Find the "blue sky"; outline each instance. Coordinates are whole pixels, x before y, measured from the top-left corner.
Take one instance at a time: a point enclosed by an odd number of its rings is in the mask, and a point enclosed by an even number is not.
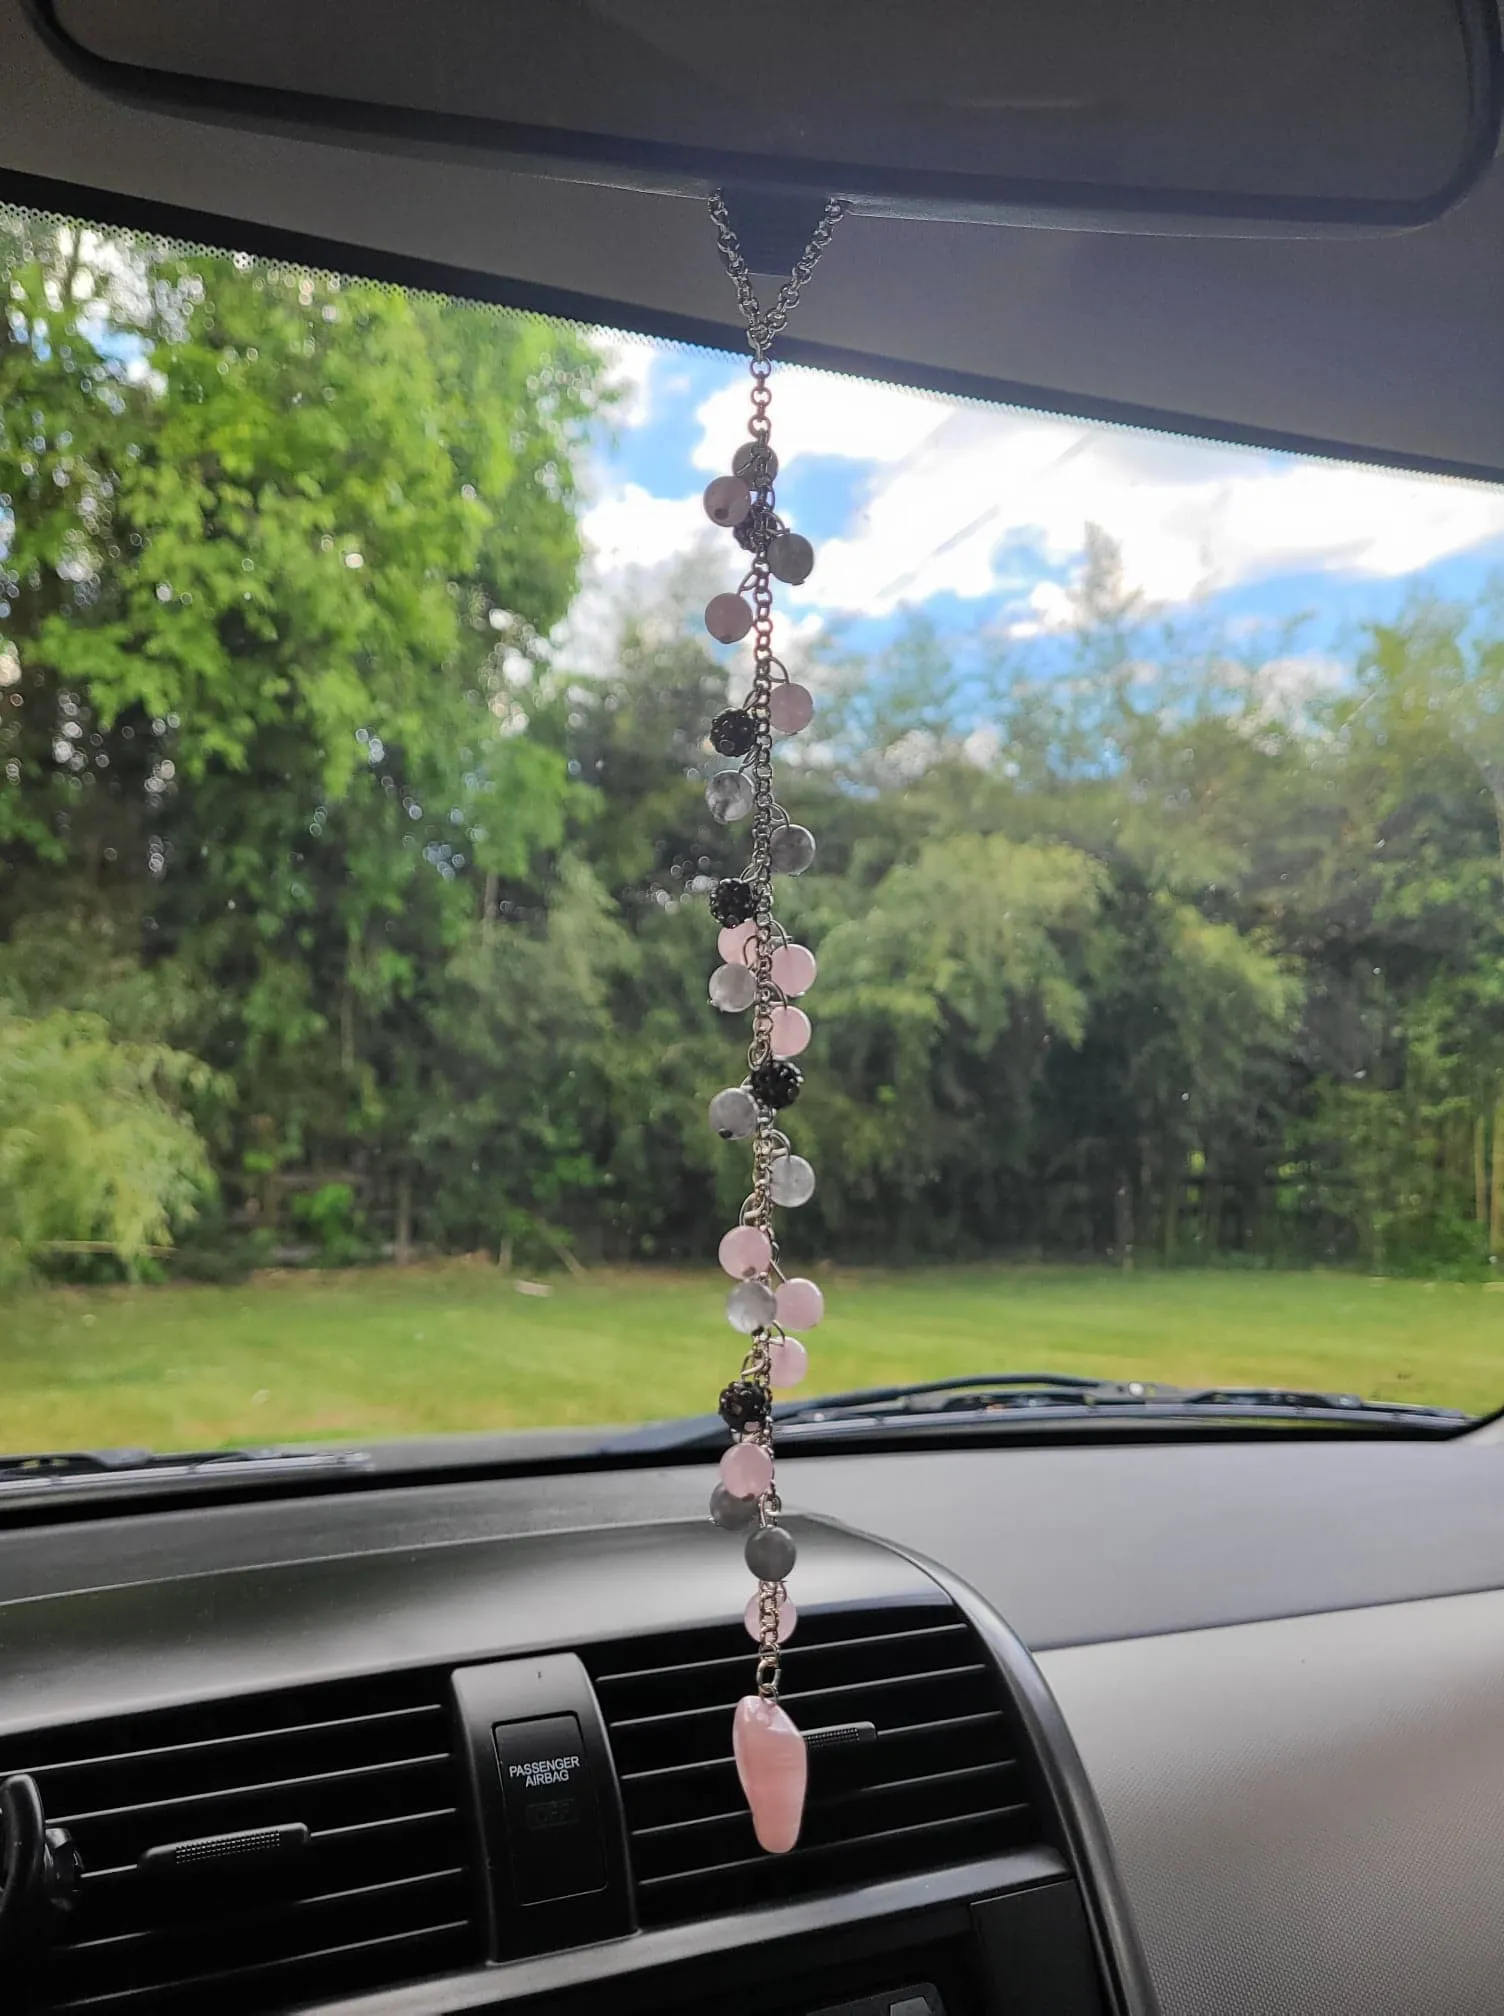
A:
[[[1504,490],[973,405],[790,367],[774,373],[773,438],[781,459],[779,510],[817,545],[817,567],[807,586],[785,597],[789,620],[805,637],[835,623],[853,642],[876,647],[909,610],[923,609],[939,626],[1029,640],[1060,628],[1089,519],[1120,541],[1129,582],[1168,613],[1199,611],[1228,621],[1254,649],[1267,633],[1271,651],[1289,619],[1305,616],[1298,649],[1315,663],[1341,665],[1362,622],[1392,613],[1417,581],[1469,597],[1504,563]],[[625,397],[616,439],[598,454],[585,529],[592,556],[586,598],[701,545],[718,554],[725,540],[707,528],[698,497],[745,436],[747,374],[740,360],[668,346],[601,338]],[[734,561],[726,551],[726,586],[734,585]]]

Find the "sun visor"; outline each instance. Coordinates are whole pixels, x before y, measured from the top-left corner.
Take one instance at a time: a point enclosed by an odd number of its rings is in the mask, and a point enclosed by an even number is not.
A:
[[[740,323],[716,259],[703,195],[721,182],[765,268],[784,266],[827,193],[852,204],[784,354],[957,394],[1496,479],[1504,468],[1504,187],[1494,164],[1499,68],[1494,0],[1143,0],[1131,8],[1098,0],[1001,7],[974,0],[767,0],[754,13],[671,0],[271,0],[252,9],[166,0],[0,0],[0,200],[688,341],[741,347]]]

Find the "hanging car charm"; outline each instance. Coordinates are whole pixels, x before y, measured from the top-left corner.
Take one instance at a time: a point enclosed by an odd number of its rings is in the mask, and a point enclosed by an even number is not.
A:
[[[753,1015],[746,1077],[711,1100],[710,1124],[723,1139],[752,1142],[752,1186],[737,1223],[720,1241],[719,1262],[735,1283],[727,1299],[728,1320],[750,1343],[738,1375],[720,1394],[720,1412],[735,1440],[723,1456],[709,1511],[716,1525],[743,1536],[745,1561],[758,1586],[745,1609],[745,1625],[758,1647],[754,1689],[733,1712],[733,1754],[758,1841],[770,1853],[788,1852],[800,1836],[807,1779],[805,1739],[779,1702],[780,1648],[796,1627],[796,1610],[786,1588],[798,1551],[781,1524],[773,1451],[772,1391],[798,1384],[808,1369],[806,1348],[789,1332],[812,1328],[823,1315],[823,1297],[814,1282],[784,1275],[774,1234],[774,1209],[801,1206],[813,1194],[815,1175],[776,1121],[799,1098],[804,1076],[794,1059],[811,1040],[810,1018],[793,1004],[816,980],[816,961],[808,948],[792,943],[774,918],[774,877],[802,873],[815,858],[815,839],[804,827],[791,823],[774,796],[773,738],[802,731],[814,716],[811,697],[773,652],[772,582],[803,583],[814,566],[814,549],[777,516],[774,487],[779,461],[770,444],[770,352],[843,211],[838,201],[828,202],[807,247],[767,313],[762,312],[720,191],[709,201],[720,253],[747,323],[752,383],[749,437],[735,453],[730,473],[712,480],[703,498],[710,521],[730,532],[749,560],[737,590],[714,595],[704,612],[707,631],[720,643],[751,639],[752,687],[743,702],[718,714],[708,729],[713,750],[738,764],[711,775],[705,794],[713,816],[724,825],[750,819],[747,865],[716,883],[709,898],[723,963],[709,980],[710,1001],[721,1013]]]

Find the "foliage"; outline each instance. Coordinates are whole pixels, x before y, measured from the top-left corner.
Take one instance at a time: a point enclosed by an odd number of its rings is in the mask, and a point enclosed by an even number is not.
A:
[[[191,1240],[184,1265],[232,1271],[302,1229],[326,1258],[478,1248],[528,1267],[703,1255],[739,1207],[746,1169],[704,1127],[707,1098],[741,1074],[745,1032],[708,1012],[705,883],[740,853],[704,806],[705,724],[737,681],[686,616],[708,586],[701,556],[636,595],[579,665],[555,640],[579,573],[581,470],[608,401],[597,350],[559,328],[241,260],[185,255],[36,220],[0,224],[0,767],[0,1009],[66,1071],[135,1090],[153,1116],[157,1204],[120,1205],[130,1251],[161,1242],[211,1164],[222,1200]],[[780,912],[819,952],[809,1084],[788,1125],[820,1170],[800,1249],[868,1259],[1035,1253],[1142,1261],[1289,1259],[1468,1274],[1504,1252],[1504,611],[1419,599],[1361,636],[1340,678],[1303,678],[1298,636],[1235,644],[1199,618],[1169,621],[1129,589],[1113,542],[1088,526],[1063,625],[1036,639],[947,632],[915,616],[872,655],[827,640],[805,673],[820,693],[819,731],[786,748],[785,802],[820,838],[817,865],[782,894]],[[84,1134],[58,1126],[56,1182],[72,1201],[41,1223],[113,1223]]]
[[[113,1041],[102,1017],[57,1009],[37,1021],[0,1013],[0,1279],[27,1273],[55,1242],[105,1244],[133,1272],[151,1247],[169,1242],[175,1226],[191,1218],[213,1179],[203,1144],[181,1107],[185,1098],[208,1089],[209,1071],[192,1057],[164,1046]]]

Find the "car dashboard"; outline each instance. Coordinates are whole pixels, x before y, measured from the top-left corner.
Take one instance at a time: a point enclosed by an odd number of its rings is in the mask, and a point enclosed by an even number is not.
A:
[[[76,1903],[50,1939],[6,1963],[22,2009],[438,2012],[493,2008],[1034,2015],[1484,2011],[1496,2006],[1496,1899],[1504,1878],[1504,1523],[1494,1446],[1478,1436],[1440,1442],[1303,1439],[791,1455],[785,1496],[799,1541],[799,1626],[786,1652],[785,1702],[812,1747],[810,1806],[799,1847],[785,1858],[757,1852],[728,1758],[730,1707],[751,1681],[751,1642],[728,1603],[725,1538],[704,1517],[708,1463],[414,1483],[376,1471],[334,1487],[95,1515],[81,1500],[0,1532],[0,1776],[27,1773],[82,1862]]]

